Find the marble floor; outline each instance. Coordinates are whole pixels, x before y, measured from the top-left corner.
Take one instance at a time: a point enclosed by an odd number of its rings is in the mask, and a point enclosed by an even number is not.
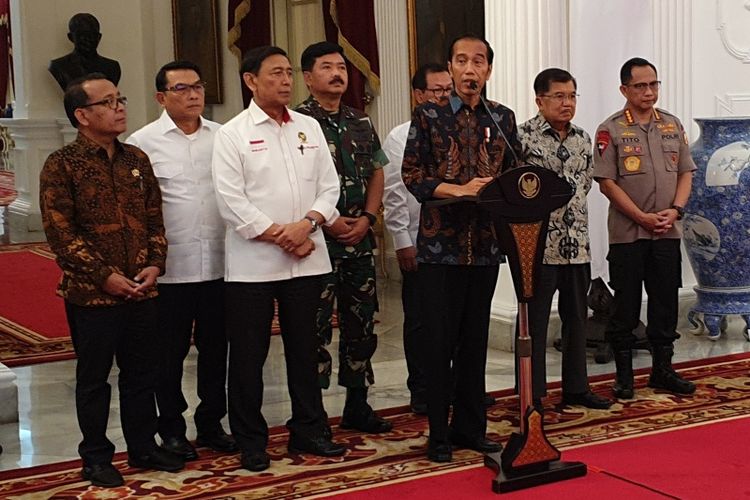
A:
[[[62,361],[12,369],[18,378],[19,408],[19,423],[0,425],[0,443],[4,448],[0,461],[0,471],[78,458],[76,451],[80,437],[74,408],[75,361]],[[379,284],[380,311],[376,331],[379,336],[379,346],[373,360],[377,383],[371,389],[369,401],[377,409],[408,404],[409,394],[405,385],[406,371],[402,344],[400,282],[381,280]],[[278,337],[274,337],[265,367],[264,414],[270,426],[282,425],[290,414],[282,345]],[[726,335],[717,341],[686,333],[676,344],[675,361],[701,359],[736,352],[750,352],[750,345],[741,334],[744,324],[739,318],[731,318]],[[488,391],[512,387],[514,382],[513,353],[489,349],[486,376]],[[110,380],[113,390],[112,406],[109,425],[109,436],[120,452],[126,450],[121,431],[115,368]],[[186,361],[183,386],[191,407],[195,409],[196,356],[193,350]],[[324,404],[330,416],[341,415],[346,391],[338,386],[324,392]],[[553,348],[549,348],[547,358],[549,380],[559,380],[561,355]],[[589,361],[589,374],[613,373],[614,363],[596,364],[591,353]],[[39,234],[8,238],[8,229],[6,225],[0,234],[0,244],[10,241],[39,241]],[[634,362],[636,367],[648,366],[651,358],[644,352],[637,355]],[[188,437],[194,438],[195,432],[192,422],[192,414],[188,413]],[[337,349],[334,341],[333,352]]]

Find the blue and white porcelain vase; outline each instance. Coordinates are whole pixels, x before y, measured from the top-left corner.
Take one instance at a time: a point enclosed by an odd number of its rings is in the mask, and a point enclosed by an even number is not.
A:
[[[706,326],[709,338],[717,340],[726,326],[725,315],[742,315],[746,325],[750,324],[750,117],[695,119],[701,130],[700,136],[691,148],[691,154],[698,168],[693,178],[692,189],[684,220],[684,241],[691,265],[698,283],[695,288],[697,301],[687,317],[700,334]],[[743,333],[748,339],[748,326]]]

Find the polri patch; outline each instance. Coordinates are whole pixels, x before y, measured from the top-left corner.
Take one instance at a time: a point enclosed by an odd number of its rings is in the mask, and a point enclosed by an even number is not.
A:
[[[600,156],[601,157],[610,143],[611,137],[607,130],[601,130],[597,132],[596,140],[597,148]]]

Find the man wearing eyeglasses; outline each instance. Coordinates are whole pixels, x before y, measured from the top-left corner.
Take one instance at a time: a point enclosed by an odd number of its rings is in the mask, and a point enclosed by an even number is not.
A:
[[[111,390],[107,380],[115,358],[119,369],[120,416],[128,453],[128,462],[131,467],[175,471],[184,468],[184,459],[157,446],[154,439],[157,423],[154,395],[157,376],[158,354],[153,341],[158,337],[156,278],[164,272],[167,247],[163,225],[160,190],[147,156],[139,148],[118,142],[117,136],[127,130],[126,99],[104,74],[96,73],[71,82],[64,95],[64,107],[71,124],[79,130],[74,142],[52,153],[47,159],[40,175],[40,206],[47,240],[63,272],[57,293],[64,298],[67,317],[76,356],[76,410],[83,439],[77,448],[83,462],[82,477],[97,486],[115,487],[123,484],[123,476],[111,465],[115,446],[106,436]]]
[[[404,352],[408,371],[407,386],[410,392],[410,409],[417,414],[426,414],[427,408],[426,398],[427,382],[421,357],[425,341],[420,317],[419,304],[420,291],[417,285],[416,243],[419,225],[420,204],[406,188],[401,177],[401,168],[404,150],[411,121],[407,121],[391,130],[383,145],[383,150],[390,161],[383,169],[385,178],[383,201],[384,209],[384,223],[392,237],[398,262],[402,275],[402,303],[404,315],[403,334]],[[446,66],[435,63],[428,63],[418,68],[411,81],[413,98],[418,106],[426,102],[444,103],[452,91],[453,83]]]
[[[212,179],[211,166],[214,136],[220,125],[202,117],[205,104],[205,87],[199,67],[190,61],[173,61],[163,66],[156,75],[156,99],[163,109],[160,118],[137,131],[126,141],[140,148],[149,156],[162,193],[162,203],[168,248],[165,274],[159,279],[160,361],[160,374],[156,392],[162,446],[188,460],[196,459],[199,455],[186,437],[186,423],[182,413],[189,407],[182,391],[183,362],[189,351],[192,337],[198,351],[197,366],[197,391],[200,401],[194,413],[198,444],[220,452],[236,451],[234,440],[222,429],[221,420],[227,413],[226,381],[227,365],[227,344],[224,322],[224,223],[219,213]]]
[[[578,98],[576,79],[568,72],[558,68],[548,68],[538,74],[533,83],[539,114],[519,126],[519,137],[523,146],[525,163],[549,169],[565,179],[574,189],[574,196],[566,205],[555,210],[550,215],[542,268],[534,301],[530,302],[528,310],[529,332],[532,339],[532,401],[539,411],[543,410],[542,398],[546,396],[546,360],[547,332],[552,300],[555,292],[559,291],[558,309],[561,321],[563,403],[597,409],[608,409],[612,402],[591,392],[587,379],[586,348],[587,294],[591,279],[588,221],[587,194],[592,185],[593,164],[590,136],[581,128],[572,123]]]
[[[605,120],[597,129],[594,174],[602,192],[610,201],[608,220],[610,285],[614,290],[615,311],[606,328],[606,335],[614,350],[617,373],[613,391],[616,398],[629,399],[634,398],[632,362],[633,331],[638,324],[643,284],[648,294],[647,335],[652,348],[652,371],[648,383],[649,387],[686,395],[695,392],[695,385],[681,377],[672,367],[673,344],[677,337],[678,291],[681,285],[680,221],[691,190],[692,174],[696,167],[690,155],[686,133],[680,121],[668,112],[655,107],[660,86],[655,66],[643,58],[632,58],[622,66],[620,91],[626,99],[625,107]]]

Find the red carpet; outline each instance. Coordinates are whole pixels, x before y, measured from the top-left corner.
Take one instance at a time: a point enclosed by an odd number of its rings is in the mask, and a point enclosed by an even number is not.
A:
[[[743,459],[750,446],[747,429],[750,412],[750,354],[741,354],[696,361],[678,367],[683,375],[697,383],[697,392],[688,398],[646,388],[647,373],[639,371],[636,379],[637,399],[616,403],[609,411],[591,410],[554,405],[560,398],[559,384],[552,384],[545,417],[548,439],[563,452],[563,460],[584,460],[592,469],[586,477],[504,495],[519,498],[542,498],[618,500],[625,498],[747,498],[750,470]],[[424,417],[416,417],[403,407],[382,412],[395,426],[392,432],[382,435],[365,435],[337,428],[338,419],[332,419],[334,438],[349,449],[344,457],[327,459],[286,453],[288,434],[284,427],[271,428],[267,450],[273,461],[270,470],[253,474],[240,468],[238,455],[220,455],[200,449],[201,457],[176,474],[135,470],[126,465],[124,453],[115,455],[115,465],[125,474],[126,486],[109,490],[92,487],[80,479],[78,460],[36,467],[0,472],[0,498],[150,498],[275,499],[320,498],[343,494],[355,498],[489,498],[493,472],[481,466],[483,456],[469,450],[454,450],[454,462],[439,465],[425,460],[427,422]],[[495,393],[499,402],[488,410],[488,435],[503,442],[518,428],[517,397],[507,390]],[[609,394],[612,376],[594,378],[591,388],[601,394]]]
[[[42,362],[70,359],[74,356],[65,317],[63,301],[54,293],[61,273],[46,245],[37,243],[0,246],[0,273],[4,286],[0,287],[0,361],[9,366],[25,365]]]
[[[14,201],[17,196],[14,184],[14,173],[7,171],[0,171],[0,206],[8,205]]]
[[[585,462],[590,470],[584,477],[502,494],[502,498],[515,499],[587,499],[596,500],[668,498],[691,499],[735,499],[750,498],[750,467],[746,455],[750,447],[750,418],[742,418],[603,444],[580,447],[563,453],[563,460]],[[463,471],[429,477],[335,496],[336,500],[369,500],[403,498],[414,500],[433,500],[437,498],[470,499],[497,499],[491,488],[494,472],[486,467],[475,466]]]

